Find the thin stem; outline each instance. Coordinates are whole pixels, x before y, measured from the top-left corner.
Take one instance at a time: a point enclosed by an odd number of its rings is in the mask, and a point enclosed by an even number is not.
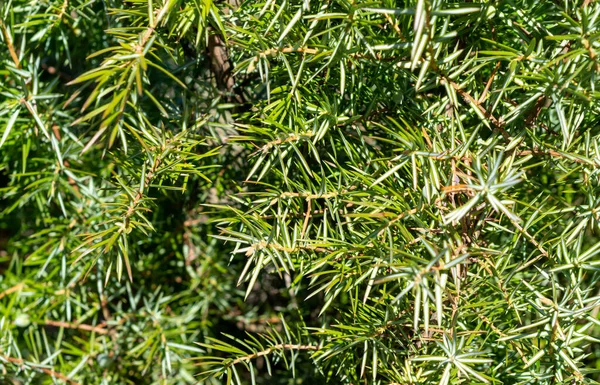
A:
[[[17,69],[21,68],[20,63],[20,61],[13,44],[12,39],[5,25],[1,19],[0,22],[0,29],[1,29],[7,44],[8,49],[10,53],[12,59]]]
[[[95,332],[99,334],[108,334],[109,331],[101,326],[96,326],[84,324],[72,323],[61,321],[46,320],[42,322],[43,324],[49,326],[59,327],[89,331]]]
[[[71,379],[65,375],[61,373],[47,368],[41,367],[36,366],[36,364],[29,363],[24,360],[19,358],[15,358],[0,354],[0,359],[1,359],[14,364],[23,366],[24,365],[30,366],[34,370],[40,371],[52,377],[60,380],[71,385],[83,385]]]
[[[242,362],[246,362],[259,357],[267,355],[274,351],[281,350],[308,350],[315,351],[319,349],[318,346],[310,345],[283,344],[282,344],[278,344],[271,347],[261,351],[244,356],[238,358],[230,362],[227,366],[229,367],[237,364]]]

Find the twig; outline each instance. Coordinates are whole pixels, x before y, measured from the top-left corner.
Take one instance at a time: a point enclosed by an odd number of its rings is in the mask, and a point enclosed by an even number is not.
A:
[[[384,16],[389,24],[391,24],[395,31],[398,35],[403,41],[406,41],[406,39],[398,26],[399,25],[395,22],[394,21],[389,14],[385,13],[384,12]]]
[[[311,207],[312,199],[308,199],[307,204],[307,208],[301,233],[300,238],[301,239],[303,239],[305,234],[308,227],[309,219],[310,219]]]
[[[329,252],[330,250],[320,247],[310,245],[302,246],[288,247],[275,243],[269,243],[265,241],[261,241],[251,245],[246,252],[246,256],[252,256],[255,252],[263,249],[268,248],[289,253],[293,253],[305,250],[320,252]]]
[[[502,62],[498,61],[489,78],[485,88],[478,100],[479,104],[483,102],[485,99],[490,88],[496,73],[499,68]]]
[[[478,101],[473,98],[470,93],[463,89],[455,82],[444,74],[439,71],[432,63],[432,67],[434,68],[440,77],[442,79],[450,85],[463,99],[477,108],[483,116],[489,120],[501,133],[505,140],[509,141],[510,137],[508,133],[504,130],[504,123],[496,118],[493,114],[487,111]]]
[[[517,153],[517,154],[521,156],[534,155],[547,156],[556,157],[564,159],[567,159],[577,163],[586,163],[584,160],[576,158],[571,158],[557,151],[553,150],[545,150],[547,151],[539,150],[523,150]]]
[[[0,354],[0,358],[8,362],[18,365],[29,365],[32,369],[40,371],[54,378],[62,380],[62,381],[71,385],[81,385],[81,384],[71,379],[65,375],[61,373],[47,368],[35,366],[35,364],[25,362],[23,359],[10,357],[6,356],[7,355]]]
[[[585,0],[582,5],[582,8],[586,7],[591,3],[595,2],[597,0]]]
[[[149,40],[156,28],[165,16],[167,15],[170,2],[166,2],[164,6],[158,11],[158,15],[148,27],[142,36],[142,38],[139,46],[137,47],[138,53],[142,53],[145,46]]]
[[[13,61],[14,62],[17,69],[21,68],[19,59],[13,45],[12,39],[5,25],[1,19],[0,21],[0,29],[1,29],[7,44],[7,46]]]
[[[310,193],[283,192],[280,196],[280,198],[305,198],[306,200],[319,199],[325,199],[332,198],[348,192],[345,190],[341,192],[332,192],[320,194]]]
[[[49,326],[61,327],[65,328],[76,329],[95,332],[99,334],[108,334],[109,331],[101,326],[96,326],[84,324],[72,323],[62,321],[46,320],[42,324]]]
[[[271,347],[261,351],[244,356],[238,358],[230,362],[227,366],[229,367],[237,364],[241,362],[245,362],[263,356],[267,355],[274,351],[279,350],[310,350],[315,351],[319,349],[318,346],[310,345],[283,344],[282,344],[278,344]]]
[[[525,125],[529,127],[533,126],[533,125],[536,121],[541,111],[544,106],[546,101],[546,97],[543,95],[538,98],[534,107],[531,111],[530,113],[525,120]]]
[[[286,143],[292,142],[296,142],[304,138],[309,138],[315,135],[311,132],[307,132],[303,133],[291,133],[288,137],[283,139],[279,138],[269,142],[262,146],[259,150],[263,153],[267,153],[272,147]]]
[[[19,290],[25,286],[25,284],[21,282],[21,283],[18,284],[0,293],[0,299],[1,299],[7,295]]]

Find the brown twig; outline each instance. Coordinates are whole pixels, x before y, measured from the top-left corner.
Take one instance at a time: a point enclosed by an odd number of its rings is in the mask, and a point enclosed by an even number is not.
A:
[[[12,59],[17,69],[21,68],[19,59],[14,47],[11,36],[10,35],[5,25],[1,19],[0,22],[0,29],[1,29],[7,44],[8,49],[10,53]]]
[[[319,349],[318,346],[310,345],[283,344],[282,344],[278,344],[271,347],[261,351],[244,356],[238,358],[230,362],[227,366],[229,367],[237,364],[243,362],[249,361],[256,358],[267,355],[274,351],[279,350],[308,350],[315,351]]]
[[[81,384],[71,379],[65,375],[61,373],[47,368],[34,366],[36,364],[27,363],[23,359],[10,357],[6,356],[7,355],[0,354],[0,358],[6,361],[14,364],[23,366],[24,365],[29,365],[33,370],[37,370],[42,372],[54,378],[62,380],[62,381],[71,385],[81,385]]]
[[[585,161],[577,158],[570,158],[567,156],[559,152],[552,150],[522,150],[517,153],[517,155],[524,156],[530,155],[547,156],[554,157],[571,160],[572,161],[578,163],[586,163]]]
[[[498,61],[492,72],[484,89],[484,90],[478,100],[479,104],[483,103],[491,86],[496,73],[499,68],[502,62]]]
[[[109,331],[103,327],[98,325],[96,326],[84,324],[74,323],[70,323],[62,321],[46,320],[42,322],[44,325],[58,327],[83,330],[95,332],[99,334],[108,334]]]
[[[594,61],[596,71],[600,71],[600,64],[597,60],[597,56],[595,51],[594,50],[592,45],[588,39],[585,38],[581,40],[584,47],[587,50],[591,60]]]
[[[166,2],[164,6],[158,10],[157,16],[145,31],[142,37],[140,44],[137,48],[140,54],[143,50],[156,28],[165,16],[167,15],[168,11],[169,2]]]
[[[307,208],[301,233],[300,238],[301,239],[303,239],[305,234],[308,227],[309,219],[310,219],[311,207],[312,199],[308,199],[307,202]]]
[[[272,147],[283,144],[293,142],[297,142],[303,138],[310,138],[315,134],[311,132],[306,132],[304,133],[294,133],[290,134],[287,138],[279,138],[269,142],[262,146],[259,151],[262,151],[262,153],[267,153]]]
[[[63,4],[57,17],[57,22],[61,21],[64,16],[66,13],[68,5],[68,0],[64,0]]]
[[[391,24],[395,31],[401,39],[401,40],[406,41],[406,39],[400,29],[397,23],[395,22],[394,21],[390,15],[386,13],[384,13],[384,16],[389,24]]]
[[[510,137],[508,133],[504,130],[504,122],[496,118],[493,114],[489,112],[467,91],[461,88],[458,84],[441,72],[437,71],[438,72],[438,76],[446,82],[466,101],[471,104],[478,109],[481,114],[492,123],[495,128],[499,130],[505,140],[509,141]]]
[[[268,248],[289,253],[295,253],[303,250],[319,252],[328,252],[332,251],[325,248],[310,245],[302,246],[288,247],[275,243],[269,243],[265,241],[260,241],[249,246],[248,250],[246,252],[246,256],[252,256],[255,252],[263,249]]]
[[[525,120],[525,124],[527,127],[531,127],[536,121],[543,108],[546,103],[546,97],[542,94],[537,100],[535,105]]]
[[[25,284],[24,283],[20,283],[0,293],[0,299],[1,299],[7,295],[19,290],[25,286]]]
[[[303,193],[289,192],[285,192],[280,195],[280,198],[305,198],[306,200],[317,199],[326,199],[333,198],[348,192],[344,190],[340,192],[333,191],[335,192],[323,193],[324,194],[313,193]]]

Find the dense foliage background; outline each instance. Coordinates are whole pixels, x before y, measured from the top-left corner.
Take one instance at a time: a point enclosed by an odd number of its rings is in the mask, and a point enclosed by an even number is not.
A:
[[[144,0],[4,0],[0,7],[0,377],[6,384],[370,384],[595,384],[600,366],[600,238],[600,158],[599,99],[600,4],[589,0],[406,1],[286,0],[280,1]]]

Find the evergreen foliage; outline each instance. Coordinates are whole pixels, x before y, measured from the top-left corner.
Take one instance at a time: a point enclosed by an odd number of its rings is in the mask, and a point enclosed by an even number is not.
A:
[[[407,1],[287,0],[244,1],[179,0],[5,0],[0,7],[0,378],[7,384],[382,384],[596,384],[600,377],[600,184],[600,82],[600,3],[588,0]]]

